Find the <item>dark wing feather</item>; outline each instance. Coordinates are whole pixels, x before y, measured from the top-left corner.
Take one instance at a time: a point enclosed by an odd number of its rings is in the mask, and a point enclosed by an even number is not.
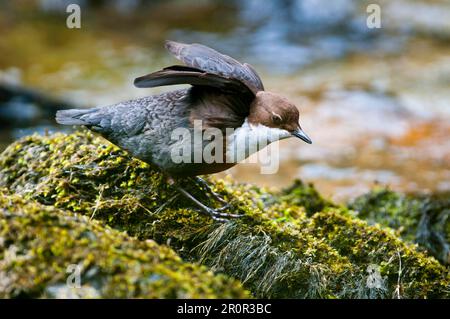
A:
[[[175,65],[135,79],[134,85],[141,88],[181,84],[189,84],[193,86],[189,92],[189,98],[188,102],[191,107],[190,120],[201,119],[206,127],[214,127],[225,131],[229,127],[240,127],[249,113],[250,106],[257,92],[264,89],[260,78],[250,65],[242,64],[230,57],[202,45],[196,44],[188,45],[169,41],[165,44],[169,51],[188,66]]]
[[[228,78],[234,78],[244,83],[254,94],[265,89],[260,78],[254,69],[247,63],[242,64],[236,60],[226,55],[220,53],[206,46],[199,44],[185,44],[172,41],[166,41],[166,47],[170,53],[190,67],[202,70],[206,72],[222,76]]]
[[[191,67],[179,66],[171,66],[155,72],[139,77],[134,80],[134,86],[141,88],[145,88],[170,85],[183,84],[190,84],[194,86],[207,86],[216,88],[229,93],[239,93],[253,98],[253,92],[239,81],[235,79],[223,77],[215,74],[207,73]]]

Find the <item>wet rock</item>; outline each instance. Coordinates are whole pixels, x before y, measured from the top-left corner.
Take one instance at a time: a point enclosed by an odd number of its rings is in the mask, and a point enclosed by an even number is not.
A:
[[[372,224],[377,223],[395,229],[402,238],[408,241],[417,243],[429,252],[444,264],[450,264],[450,194],[446,193],[431,195],[402,195],[384,188],[379,188],[365,195],[358,197],[348,205],[353,209],[359,212],[358,216]]]
[[[137,242],[151,239],[171,246],[185,262],[201,263],[217,274],[222,273],[239,280],[255,297],[282,298],[428,298],[449,297],[450,276],[447,268],[415,246],[400,239],[392,230],[376,225],[372,226],[355,216],[355,212],[323,199],[312,186],[298,182],[291,188],[277,194],[251,185],[237,184],[230,180],[212,180],[215,190],[233,205],[233,212],[245,214],[243,218],[226,223],[218,223],[192,209],[152,166],[132,158],[125,152],[88,132],[81,132],[69,135],[59,134],[48,136],[35,135],[24,138],[9,146],[0,157],[0,184],[10,196],[20,196],[25,203],[40,203],[56,210],[73,212],[97,221],[101,227],[109,227],[137,238]],[[189,184],[194,195],[206,202],[203,192]],[[60,293],[59,286],[50,286],[50,293]],[[127,267],[127,261],[118,261],[117,267]],[[134,278],[139,283],[146,278],[137,274]],[[36,236],[35,242],[46,241],[46,237]],[[96,241],[89,241],[86,247],[90,247]],[[67,229],[78,228],[75,224]],[[88,289],[86,295],[94,293]]]
[[[66,109],[76,107],[73,104],[59,100],[41,92],[18,85],[5,83],[0,83],[0,150],[4,150],[4,145],[16,139],[30,134],[35,132],[42,133],[60,130],[54,120],[54,114],[59,109]]]
[[[151,240],[141,241],[91,220],[86,216],[76,214],[32,201],[26,201],[18,196],[11,196],[0,190],[0,297],[5,298],[17,297],[84,298],[241,298],[249,296],[239,283],[222,275],[215,275],[205,267],[183,262],[175,252],[166,246],[161,246]],[[73,276],[78,272],[80,276],[78,280]]]
[[[21,127],[34,126],[44,123],[50,123],[50,120],[57,110],[75,107],[69,103],[50,97],[47,95],[34,90],[19,86],[5,83],[0,83],[0,124],[2,128],[9,127]]]

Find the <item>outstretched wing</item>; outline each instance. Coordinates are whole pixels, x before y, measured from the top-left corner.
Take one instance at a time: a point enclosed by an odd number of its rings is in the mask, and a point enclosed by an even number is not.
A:
[[[171,66],[155,72],[139,77],[134,80],[134,86],[141,88],[145,88],[170,85],[183,84],[190,84],[194,86],[204,86],[213,87],[219,89],[225,93],[237,93],[250,98],[253,99],[254,93],[246,86],[238,80],[224,77],[214,74],[205,72],[195,68],[183,66],[179,66]]]
[[[166,41],[166,49],[177,58],[183,62],[189,67],[199,69],[203,71],[230,79],[235,79],[244,83],[254,94],[265,89],[260,78],[254,69],[247,63],[241,63],[229,56],[220,53],[206,46],[199,44],[187,44],[170,41]]]
[[[189,91],[191,110],[190,120],[202,119],[207,127],[214,127],[222,129],[241,126],[249,113],[250,105],[258,91],[264,90],[261,80],[255,71],[247,64],[243,64],[231,58],[205,46],[197,44],[189,45],[170,41],[166,41],[166,48],[179,59],[184,62],[187,66],[174,65],[152,73],[134,79],[134,86],[142,88],[181,84],[190,84],[194,87]]]

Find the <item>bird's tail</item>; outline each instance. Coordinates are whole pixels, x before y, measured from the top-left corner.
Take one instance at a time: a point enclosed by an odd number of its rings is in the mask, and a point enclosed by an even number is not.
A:
[[[98,110],[96,107],[91,109],[78,109],[60,110],[56,112],[56,122],[60,124],[67,125],[88,125],[86,126],[96,125],[97,120],[95,114]]]

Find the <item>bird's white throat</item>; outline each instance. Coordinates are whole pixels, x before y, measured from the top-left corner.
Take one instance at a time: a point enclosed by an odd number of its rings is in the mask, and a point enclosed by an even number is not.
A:
[[[271,143],[292,136],[287,130],[277,128],[273,128],[260,124],[253,124],[249,123],[247,117],[242,126],[236,129],[227,139],[227,152],[226,154],[227,162],[238,162],[243,160],[254,153],[262,149]]]

